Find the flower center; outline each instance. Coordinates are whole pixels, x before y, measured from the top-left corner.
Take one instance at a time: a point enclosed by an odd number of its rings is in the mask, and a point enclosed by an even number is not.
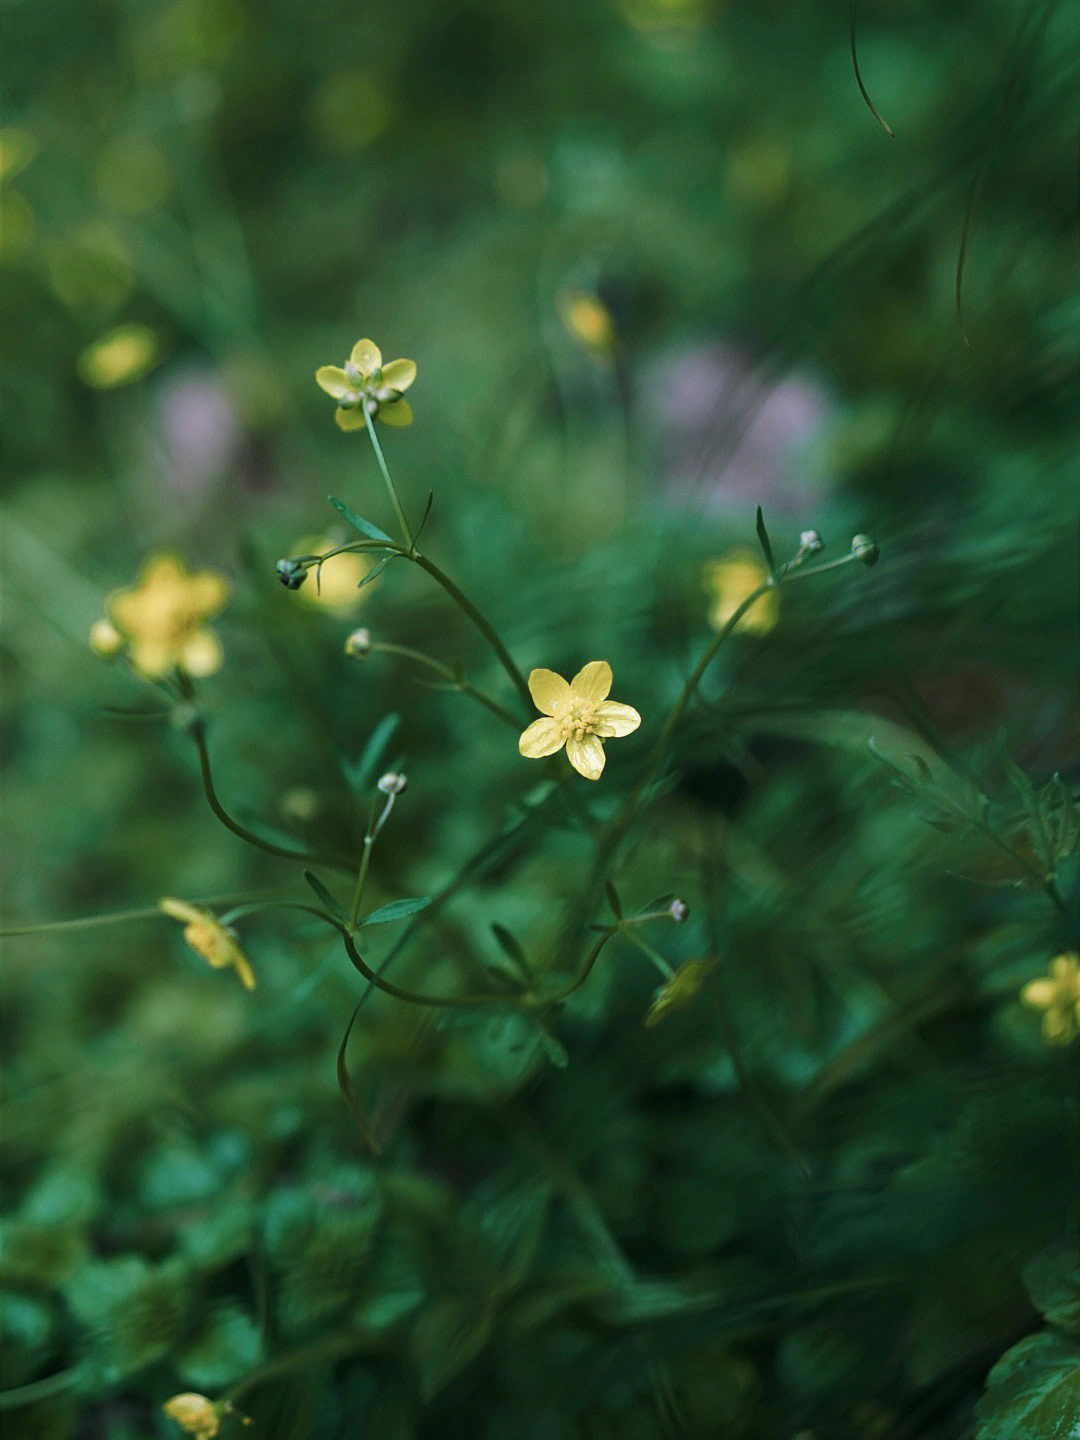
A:
[[[573,738],[580,740],[595,731],[597,703],[573,694],[569,699],[561,705],[555,717],[559,723],[562,736],[566,740]]]

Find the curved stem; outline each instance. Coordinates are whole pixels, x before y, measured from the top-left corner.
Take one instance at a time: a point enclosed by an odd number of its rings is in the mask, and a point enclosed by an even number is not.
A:
[[[424,555],[411,550],[406,557],[414,561],[442,587],[485,638],[517,690],[528,712],[533,712],[534,707],[527,683],[492,625],[470,600],[444,572]]]
[[[390,642],[372,642],[371,651],[398,655],[423,665],[440,675],[448,682],[449,687],[466,695],[485,707],[516,730],[520,730],[520,719],[498,703],[458,676],[452,668],[417,650]]]
[[[230,831],[248,843],[268,853],[292,860],[323,865],[351,873],[353,866],[338,856],[323,855],[279,845],[258,835],[235,820],[225,809],[217,795],[213,782],[208,749],[205,736],[205,724],[200,718],[190,725],[189,729],[198,751],[204,793],[211,810],[221,823]]]

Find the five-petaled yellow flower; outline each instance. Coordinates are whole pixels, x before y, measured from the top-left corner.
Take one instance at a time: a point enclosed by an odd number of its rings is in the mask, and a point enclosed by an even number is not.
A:
[[[534,702],[545,718],[534,721],[521,735],[519,745],[520,753],[529,758],[541,758],[555,753],[565,745],[567,756],[574,768],[587,779],[597,780],[606,764],[602,740],[628,735],[638,728],[642,719],[633,707],[607,700],[612,682],[612,670],[606,661],[591,661],[570,682],[548,669],[533,669],[527,683]]]
[[[162,911],[185,925],[184,938],[188,945],[214,968],[234,968],[243,985],[250,991],[256,988],[256,979],[249,963],[239,946],[234,932],[210,912],[178,899],[164,897],[157,903]]]
[[[107,620],[98,621],[91,629],[90,645],[103,655],[126,647],[132,665],[149,678],[160,678],[176,667],[195,677],[205,677],[217,671],[223,662],[223,652],[217,636],[202,623],[222,608],[230,590],[225,576],[213,571],[190,573],[173,554],[157,554],[145,563],[136,586],[116,591],[106,601]]]
[[[335,420],[341,430],[351,431],[365,428],[365,414],[393,426],[406,426],[412,423],[413,413],[401,395],[413,382],[416,376],[416,365],[412,360],[400,359],[383,364],[380,350],[371,340],[361,339],[354,347],[343,367],[323,366],[316,373],[316,380],[321,389],[338,402]]]
[[[1026,1004],[1044,1011],[1042,1026],[1044,1037],[1051,1044],[1068,1044],[1080,1031],[1080,953],[1072,952],[1058,955],[1050,964],[1050,977],[1032,981],[1021,991],[1021,999]]]

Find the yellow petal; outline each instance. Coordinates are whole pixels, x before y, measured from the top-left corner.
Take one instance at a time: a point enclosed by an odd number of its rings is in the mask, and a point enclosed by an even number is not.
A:
[[[323,366],[318,369],[315,376],[317,384],[326,393],[339,400],[356,388],[342,368],[331,366]]]
[[[605,701],[598,709],[594,733],[603,738],[621,737],[630,734],[640,726],[641,718],[638,712],[631,707],[617,702]]]
[[[528,758],[542,758],[558,751],[564,743],[564,737],[560,726],[555,720],[545,717],[534,722],[523,732],[519,740],[519,752]]]
[[[212,571],[203,571],[192,575],[187,582],[187,593],[192,610],[201,615],[212,615],[223,606],[229,594],[229,583],[223,574]]]
[[[553,715],[559,705],[567,702],[570,697],[570,687],[564,678],[547,669],[540,668],[531,671],[528,681],[531,696],[538,709],[544,714]]]
[[[179,650],[176,656],[178,666],[194,678],[206,678],[221,669],[224,657],[221,644],[216,635],[208,630],[198,630],[188,637]]]
[[[1077,979],[1080,974],[1080,965],[1076,956],[1067,952],[1054,958],[1051,963],[1050,972],[1059,982],[1067,982]]]
[[[135,636],[132,640],[130,652],[130,660],[133,666],[144,675],[151,678],[159,678],[167,674],[173,667],[176,662],[175,646],[155,638],[143,638]]]
[[[596,703],[605,701],[610,691],[612,680],[611,666],[605,661],[592,661],[585,665],[570,682],[570,688],[576,695]]]
[[[566,742],[567,756],[574,768],[587,779],[598,780],[603,770],[606,758],[602,743],[597,736],[591,734],[581,738],[571,737]]]
[[[370,339],[361,339],[353,348],[350,357],[351,364],[356,367],[365,378],[381,367],[382,363],[381,351]]]
[[[410,425],[413,421],[413,413],[408,403],[403,400],[381,402],[375,414],[376,419],[392,426],[401,427]]]
[[[341,430],[348,432],[366,428],[363,411],[358,408],[339,408],[335,411],[335,419],[338,426]]]
[[[207,913],[187,902],[171,897],[162,897],[158,903],[158,908],[164,913],[175,919],[184,923],[195,923],[207,920]]]
[[[1054,1004],[1058,994],[1058,986],[1056,982],[1046,979],[1041,979],[1028,983],[1021,992],[1021,1000],[1026,1004],[1033,1007],[1044,1008]]]
[[[383,378],[382,383],[398,391],[404,391],[412,384],[416,377],[417,369],[415,362],[408,359],[399,359],[388,363],[383,368]]]

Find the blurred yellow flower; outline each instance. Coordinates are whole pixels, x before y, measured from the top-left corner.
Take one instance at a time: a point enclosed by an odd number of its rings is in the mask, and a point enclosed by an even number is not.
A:
[[[598,355],[609,355],[614,349],[616,336],[613,320],[608,310],[596,295],[586,290],[569,288],[561,291],[556,300],[556,308],[564,328],[589,351]]]
[[[126,644],[132,665],[147,677],[160,678],[176,667],[195,677],[206,677],[221,668],[223,654],[219,639],[201,623],[221,609],[230,589],[224,576],[214,571],[189,573],[175,555],[159,554],[150,558],[142,569],[137,586],[116,591],[106,601],[107,620],[97,622],[91,629],[90,644],[100,654],[112,653]]]
[[[739,549],[722,558],[707,561],[702,570],[702,584],[709,598],[708,623],[715,630],[721,630],[740,605],[768,579],[768,571],[763,561],[754,551]],[[765,633],[774,627],[778,619],[779,593],[775,588],[764,594],[747,612],[739,624],[747,631]]]
[[[194,1393],[182,1393],[171,1398],[162,1407],[165,1414],[175,1421],[185,1431],[195,1436],[197,1440],[214,1440],[219,1431],[220,1423],[217,1408],[204,1396]]]
[[[1052,1044],[1067,1045],[1080,1031],[1080,953],[1071,952],[1058,955],[1050,964],[1050,977],[1032,981],[1022,989],[1021,998],[1026,1005],[1044,1010],[1042,1028],[1045,1039]]]
[[[139,379],[149,371],[159,358],[161,349],[157,334],[147,326],[139,324],[127,324],[115,328],[86,347],[78,357],[77,368],[80,378],[87,384],[96,389],[108,389],[131,383]]]
[[[406,426],[412,423],[413,413],[401,395],[416,379],[416,365],[412,360],[400,359],[383,364],[380,349],[371,341],[363,338],[354,347],[344,367],[323,366],[316,373],[316,380],[321,389],[339,403],[334,420],[343,431],[351,431],[365,428],[365,413],[392,426]]]
[[[214,968],[234,968],[244,987],[250,991],[256,988],[256,979],[248,961],[239,947],[235,933],[210,912],[178,899],[163,897],[158,903],[160,910],[185,925],[183,934],[186,943]]]
[[[312,568],[307,585],[294,592],[299,602],[327,610],[341,616],[349,615],[365,598],[366,590],[359,589],[360,583],[372,568],[372,562],[362,554],[351,552],[333,556],[320,566]],[[340,544],[340,539],[330,536],[308,537],[299,540],[288,552],[294,555],[318,555],[334,549]]]
[[[597,780],[605,766],[604,739],[628,735],[638,728],[642,718],[632,707],[607,700],[612,682],[612,670],[606,661],[591,661],[570,682],[548,669],[533,669],[527,683],[534,702],[545,718],[534,721],[522,734],[519,741],[519,752],[528,758],[541,758],[555,753],[565,745],[567,756],[574,768],[587,779]]]
[[[655,993],[653,1002],[645,1016],[644,1023],[646,1027],[656,1026],[668,1013],[688,1006],[696,996],[709,972],[719,963],[717,958],[703,960],[691,960],[683,963]]]

